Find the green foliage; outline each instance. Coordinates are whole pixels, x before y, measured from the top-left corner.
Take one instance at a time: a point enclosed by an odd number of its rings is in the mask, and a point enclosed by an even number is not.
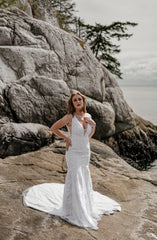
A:
[[[60,28],[61,28],[66,31],[71,32],[72,30],[72,26],[74,23],[74,12],[76,12],[75,9],[75,3],[71,0],[51,0],[53,8],[55,9],[56,13],[56,14]]]
[[[69,32],[72,32],[78,35],[81,40],[80,41],[84,43],[84,41],[88,42],[94,54],[99,61],[112,73],[117,76],[121,79],[122,78],[122,74],[120,70],[120,63],[115,56],[116,54],[120,53],[120,45],[117,45],[117,41],[119,41],[122,39],[129,39],[133,34],[128,34],[128,27],[135,27],[138,23],[130,22],[114,22],[110,25],[106,25],[96,24],[94,26],[84,23],[84,21],[79,18],[75,16],[76,11],[75,10],[75,4],[70,0],[51,0],[53,6],[56,11],[57,19],[58,17],[59,26],[63,29]]]
[[[0,8],[7,8],[13,5],[14,5],[20,9],[20,10],[25,11],[26,11],[27,6],[23,6],[22,3],[21,3],[16,0],[0,0]],[[38,1],[35,1],[29,0],[29,3],[31,7],[32,11],[33,17],[39,19],[39,14],[37,10],[38,5]]]
[[[8,8],[8,7],[17,3],[17,0],[0,0],[0,8]]]
[[[95,24],[95,26],[84,24],[79,18],[78,26],[79,24],[79,31],[78,33],[81,38],[88,42],[93,52],[98,60],[109,70],[115,75],[119,77],[120,79],[122,78],[122,74],[120,70],[120,62],[113,56],[116,54],[120,52],[120,46],[112,42],[116,40],[119,41],[122,39],[127,39],[131,37],[133,35],[127,33],[129,25],[130,26],[134,27],[138,24],[137,23],[131,22],[114,22],[110,25],[107,25]]]

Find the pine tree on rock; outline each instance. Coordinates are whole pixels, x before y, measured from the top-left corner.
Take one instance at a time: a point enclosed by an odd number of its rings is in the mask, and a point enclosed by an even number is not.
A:
[[[74,19],[75,5],[75,3],[71,0],[51,0],[53,8],[55,9],[58,20],[59,26],[64,30],[70,32],[72,31],[72,27]]]
[[[120,62],[113,56],[116,54],[120,52],[120,46],[113,42],[119,41],[122,39],[126,39],[130,38],[133,34],[129,34],[127,33],[129,25],[130,26],[134,27],[138,24],[137,23],[131,22],[114,22],[110,25],[106,26],[108,25],[95,24],[95,26],[87,24],[88,25],[84,24],[79,18],[78,24],[79,22],[79,31],[78,33],[79,37],[83,39],[88,42],[91,48],[91,49],[96,57],[109,71],[120,78],[122,78],[122,74],[119,68],[120,66]]]

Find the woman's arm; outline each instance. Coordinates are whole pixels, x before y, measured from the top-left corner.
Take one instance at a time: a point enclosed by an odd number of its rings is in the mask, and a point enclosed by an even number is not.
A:
[[[71,121],[71,116],[70,114],[66,114],[65,116],[57,121],[51,126],[50,131],[51,131],[58,136],[65,139],[66,141],[66,149],[67,151],[70,144],[71,146],[71,142],[70,138],[65,135],[59,131],[59,128],[61,128],[67,124]]]

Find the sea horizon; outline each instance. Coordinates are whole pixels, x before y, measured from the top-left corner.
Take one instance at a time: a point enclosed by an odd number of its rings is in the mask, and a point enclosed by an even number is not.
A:
[[[155,125],[157,125],[157,110],[156,106],[157,100],[157,85],[129,85],[125,84],[127,85],[120,85],[120,87],[123,93],[125,99],[128,104],[132,109],[135,113],[144,119],[149,121],[153,123]]]

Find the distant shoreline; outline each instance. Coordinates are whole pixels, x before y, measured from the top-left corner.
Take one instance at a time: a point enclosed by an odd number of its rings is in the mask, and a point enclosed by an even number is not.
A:
[[[125,99],[129,105],[133,110],[136,114],[147,120],[151,122],[155,125],[157,125],[157,110],[156,106],[157,98],[157,85],[133,85],[121,85],[120,87],[123,93]]]

